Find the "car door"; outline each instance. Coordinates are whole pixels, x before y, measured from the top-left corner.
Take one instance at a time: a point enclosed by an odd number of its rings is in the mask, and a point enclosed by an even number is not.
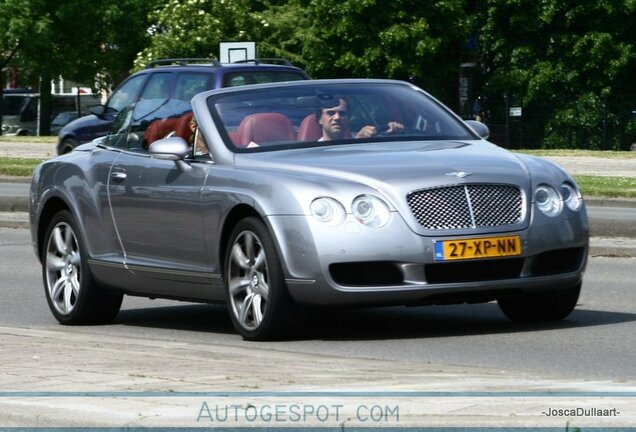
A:
[[[113,220],[124,251],[126,267],[137,274],[158,279],[181,280],[205,283],[205,273],[209,267],[203,236],[203,223],[201,207],[201,192],[207,172],[208,164],[182,163],[153,157],[147,149],[146,133],[155,125],[169,122],[190,109],[188,102],[156,99],[138,102],[133,113],[130,127],[126,135],[126,148],[112,165],[108,190]]]

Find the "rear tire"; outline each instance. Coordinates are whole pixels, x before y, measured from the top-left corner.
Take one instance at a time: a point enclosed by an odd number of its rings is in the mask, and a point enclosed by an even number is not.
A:
[[[503,298],[498,300],[498,304],[505,315],[514,322],[528,322],[557,321],[566,318],[575,308],[579,297],[581,286],[581,282],[573,287],[567,289],[529,294],[523,296],[511,298]]]
[[[45,293],[50,310],[60,323],[70,325],[107,323],[115,317],[121,306],[123,295],[110,293],[99,288],[94,281],[87,260],[85,245],[72,215],[69,211],[64,210],[57,213],[51,221],[44,237],[44,248],[42,254],[42,270]]]
[[[298,310],[287,290],[275,245],[267,228],[259,218],[249,217],[239,222],[231,233],[226,252],[225,265],[225,282],[228,298],[227,306],[233,324],[237,332],[248,340],[270,340],[287,338],[300,328]]]

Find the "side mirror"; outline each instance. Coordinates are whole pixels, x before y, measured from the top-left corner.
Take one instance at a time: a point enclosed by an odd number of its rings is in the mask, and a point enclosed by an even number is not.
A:
[[[112,116],[113,117],[117,115],[119,111],[113,108],[102,105],[95,105],[97,106],[93,106],[90,110],[90,113],[95,115],[98,117]]]
[[[484,139],[488,139],[490,135],[490,132],[488,126],[478,121],[472,120],[465,120],[465,123],[476,133],[482,138]]]
[[[182,160],[186,158],[190,151],[190,148],[187,142],[183,138],[176,136],[160,139],[151,143],[149,147],[149,151],[155,158],[170,160]]]
[[[97,106],[93,106],[90,110],[90,113],[95,115],[98,117],[104,115],[105,111],[105,106],[103,105],[95,105]]]

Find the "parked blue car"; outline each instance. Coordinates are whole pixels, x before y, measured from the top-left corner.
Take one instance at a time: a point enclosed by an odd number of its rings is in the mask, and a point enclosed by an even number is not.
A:
[[[305,72],[284,59],[259,59],[242,61],[229,64],[221,64],[215,59],[163,59],[152,62],[143,70],[132,75],[119,85],[105,104],[94,107],[89,115],[77,119],[69,123],[59,131],[57,150],[58,154],[68,153],[79,145],[107,134],[117,114],[123,108],[139,100],[154,99],[179,99],[189,102],[195,94],[206,90],[250,84],[304,80],[310,78]]]

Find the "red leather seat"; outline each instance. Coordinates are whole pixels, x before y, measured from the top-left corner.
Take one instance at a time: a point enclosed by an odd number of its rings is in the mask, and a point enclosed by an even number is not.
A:
[[[304,118],[300,124],[298,132],[298,141],[317,141],[322,135],[322,128],[318,123],[315,114],[310,114]]]
[[[188,112],[181,116],[178,120],[176,124],[174,129],[175,135],[181,137],[189,143],[192,137],[193,132],[190,123],[193,116],[193,112]]]
[[[237,129],[237,146],[242,147],[246,147],[252,142],[260,145],[264,143],[283,141],[291,141],[296,140],[296,133],[292,123],[285,115],[278,113],[259,113],[249,115],[242,120]]]
[[[152,144],[153,142],[163,138],[173,130],[178,119],[176,118],[167,118],[165,119],[158,119],[151,123],[146,130],[144,134],[145,142],[145,148]]]
[[[239,145],[239,136],[237,131],[228,131],[228,134],[233,144],[237,146]]]
[[[163,119],[159,119],[151,123],[146,130],[145,133],[146,146],[150,146],[153,142],[166,137],[167,136],[172,133],[185,139],[189,143],[192,135],[192,131],[190,127],[190,121],[192,118],[192,112],[188,112],[180,117],[172,117]]]

